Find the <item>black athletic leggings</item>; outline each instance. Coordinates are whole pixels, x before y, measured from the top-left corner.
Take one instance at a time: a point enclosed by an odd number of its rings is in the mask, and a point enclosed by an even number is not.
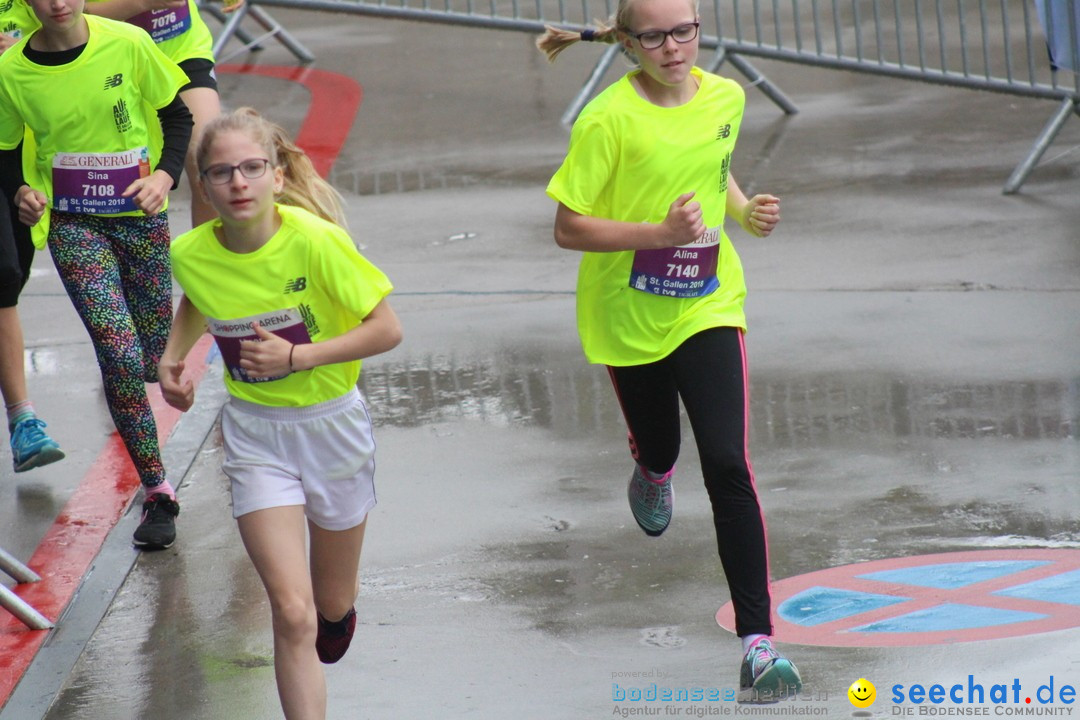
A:
[[[34,247],[31,239],[30,228],[19,221],[17,215],[17,210],[7,197],[0,191],[0,308],[13,307],[17,305],[20,294],[28,279],[34,254]]]
[[[710,329],[694,335],[663,360],[644,365],[608,368],[628,426],[631,451],[636,461],[653,473],[664,474],[674,466],[680,450],[680,396],[688,415],[698,447],[704,480],[711,502],[720,558],[732,595],[738,636],[772,633],[765,527],[757,496],[747,449],[748,392],[743,333],[739,328],[722,327]]]

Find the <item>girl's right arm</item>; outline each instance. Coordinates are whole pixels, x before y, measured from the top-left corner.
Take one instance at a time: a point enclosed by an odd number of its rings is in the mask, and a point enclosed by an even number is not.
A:
[[[206,330],[206,324],[203,316],[188,299],[186,295],[182,295],[174,318],[167,343],[158,366],[159,381],[163,397],[169,405],[182,411],[190,409],[194,401],[194,385],[189,378],[183,378],[184,360],[191,349]]]
[[[556,243],[565,249],[595,252],[609,252],[670,247],[688,244],[700,237],[705,231],[700,204],[692,199],[695,193],[691,192],[679,196],[670,206],[666,218],[660,223],[637,223],[598,218],[580,214],[560,202],[556,214],[554,234]]]

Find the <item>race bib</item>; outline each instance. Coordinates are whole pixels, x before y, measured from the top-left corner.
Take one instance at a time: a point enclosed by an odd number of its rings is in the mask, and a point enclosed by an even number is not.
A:
[[[686,245],[650,250],[639,250],[635,252],[629,283],[632,288],[660,296],[679,298],[701,297],[713,292],[720,286],[716,274],[720,249],[720,227],[707,230],[698,240]]]
[[[252,327],[256,321],[266,330],[294,344],[305,344],[311,342],[310,335],[299,311],[296,307],[233,320],[219,320],[207,317],[208,329],[215,339],[228,372],[234,381],[249,383],[267,382],[279,379],[287,375],[264,378],[251,378],[240,365],[240,342],[249,340],[256,341],[260,340]]]
[[[133,197],[121,198],[121,194],[133,181],[150,175],[150,166],[147,147],[143,147],[119,153],[56,153],[53,157],[53,209],[62,212],[90,214],[113,214],[138,210]]]
[[[146,11],[130,18],[126,21],[143,29],[149,34],[156,44],[179,36],[191,28],[192,20],[188,4],[179,7],[167,9]]]

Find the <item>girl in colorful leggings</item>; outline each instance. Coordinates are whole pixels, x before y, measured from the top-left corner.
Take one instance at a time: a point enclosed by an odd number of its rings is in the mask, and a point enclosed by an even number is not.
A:
[[[21,221],[34,227],[35,245],[48,246],[68,295],[92,339],[102,375],[109,410],[144,486],[143,517],[134,535],[135,545],[146,550],[172,546],[179,507],[161,461],[156,430],[144,383],[157,381],[156,365],[164,349],[171,318],[171,275],[166,195],[180,177],[192,128],[192,116],[177,94],[188,79],[176,64],[164,56],[146,33],[130,25],[83,14],[84,0],[27,0],[42,26],[0,56],[0,150],[14,150],[29,129],[37,143],[37,153],[24,153],[23,180],[14,197]]]

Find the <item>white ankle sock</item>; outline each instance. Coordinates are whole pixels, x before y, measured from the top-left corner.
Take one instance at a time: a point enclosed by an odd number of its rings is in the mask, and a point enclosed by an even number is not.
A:
[[[748,652],[759,640],[768,638],[770,636],[763,634],[751,634],[740,638],[742,642],[744,654]]]
[[[31,401],[27,400],[6,407],[8,425],[11,426],[16,418],[27,413],[34,416],[34,408]]]

